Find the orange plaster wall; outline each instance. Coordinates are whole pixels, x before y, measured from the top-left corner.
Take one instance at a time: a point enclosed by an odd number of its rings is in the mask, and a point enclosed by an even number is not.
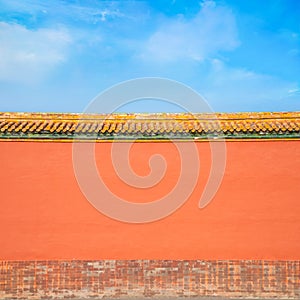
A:
[[[300,141],[280,141],[251,141],[227,142],[227,168],[222,184],[214,200],[205,209],[198,209],[198,202],[207,179],[210,166],[210,151],[208,143],[197,143],[201,161],[201,170],[198,184],[190,199],[178,210],[170,216],[162,220],[146,224],[128,224],[113,220],[99,213],[85,198],[80,191],[73,172],[71,143],[31,142],[0,142],[0,178],[1,190],[0,213],[0,260],[57,259],[243,259],[300,260]],[[151,154],[159,152],[166,156],[169,168],[162,182],[148,191],[138,191],[127,188],[113,172],[109,157],[110,143],[97,143],[96,154],[99,172],[105,175],[107,182],[116,192],[131,201],[151,201],[172,187],[179,173],[179,157],[172,143],[135,143],[131,156],[132,164],[137,173],[144,175],[148,172],[147,160]]]

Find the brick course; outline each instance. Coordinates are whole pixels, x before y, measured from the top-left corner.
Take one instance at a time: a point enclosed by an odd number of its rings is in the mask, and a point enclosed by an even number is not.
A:
[[[232,297],[289,298],[300,299],[300,261],[274,261],[252,260],[144,260],[101,260],[97,261],[77,260],[65,261],[0,261],[0,299],[51,299],[60,298],[119,297],[124,296],[141,297],[164,296],[174,297],[195,296],[211,296]]]

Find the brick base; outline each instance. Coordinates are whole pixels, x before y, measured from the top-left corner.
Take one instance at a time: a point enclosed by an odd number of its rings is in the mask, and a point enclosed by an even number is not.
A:
[[[120,260],[78,261],[73,261],[0,261],[0,299],[9,299],[71,298],[78,297],[84,298],[95,297],[117,297],[126,296],[130,297],[173,296],[211,296],[234,297],[289,298],[300,299],[300,261],[263,261],[249,260],[237,261],[233,260],[223,261],[212,261],[190,260],[183,261],[167,260]]]

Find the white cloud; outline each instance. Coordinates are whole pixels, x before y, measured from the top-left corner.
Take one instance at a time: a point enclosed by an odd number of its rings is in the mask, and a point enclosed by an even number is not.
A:
[[[43,28],[36,30],[30,30],[23,26],[16,24],[9,24],[4,22],[0,22],[0,80],[8,81],[29,82],[33,82],[41,78],[59,64],[65,61],[67,49],[71,42],[71,38],[67,31],[63,29],[57,29]]]
[[[19,13],[26,13],[30,15],[34,18],[39,15],[43,14],[43,17],[51,17],[52,20],[58,20],[59,22],[70,21],[81,21],[92,24],[100,23],[115,18],[125,17],[124,13],[121,13],[119,8],[122,4],[115,1],[79,1],[66,1],[54,0],[50,1],[30,0],[25,1],[15,0],[0,0],[4,4],[2,9]]]
[[[219,51],[235,49],[239,45],[235,20],[233,13],[227,7],[218,6],[212,1],[204,1],[199,12],[194,18],[187,20],[182,17],[175,19],[166,19],[158,30],[150,36],[141,55],[146,60],[154,60],[166,62],[172,62],[177,60],[186,58],[201,61],[210,57]]]
[[[285,110],[288,101],[293,101],[288,104],[295,107],[300,107],[299,97],[296,97],[298,89],[297,82],[290,82],[277,77],[266,74],[262,74],[242,68],[233,68],[228,66],[218,59],[213,59],[211,62],[211,67],[210,71],[206,76],[202,91],[206,98],[212,105],[217,107],[217,110],[226,111],[234,105],[236,110],[264,110],[267,106],[269,110]]]
[[[300,95],[300,88],[297,87],[289,90],[288,91],[289,95],[292,96]]]

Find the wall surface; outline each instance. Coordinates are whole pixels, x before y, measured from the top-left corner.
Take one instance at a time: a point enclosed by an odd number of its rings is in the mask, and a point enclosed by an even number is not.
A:
[[[98,212],[85,198],[81,192],[73,172],[71,143],[45,142],[0,142],[1,188],[0,230],[2,241],[0,249],[0,256],[2,260],[59,259],[250,259],[295,260],[300,259],[300,141],[242,141],[240,142],[227,142],[227,167],[221,186],[212,202],[203,209],[198,209],[198,202],[208,177],[210,166],[210,149],[208,143],[197,143],[201,166],[198,183],[190,198],[183,206],[170,216],[158,221],[146,224],[128,224],[111,219]],[[104,175],[106,183],[117,195],[121,195],[129,201],[152,201],[171,190],[177,180],[180,170],[180,161],[176,149],[172,143],[146,143],[135,143],[130,155],[133,169],[140,175],[146,175],[149,171],[148,160],[151,155],[157,153],[163,154],[167,161],[168,168],[162,181],[157,185],[146,190],[133,188],[123,183],[113,170],[110,155],[111,143],[98,143],[95,150],[99,172]]]
[[[211,165],[211,156],[209,144],[205,142],[196,143],[201,165],[197,186],[186,203],[171,215],[161,220],[144,224],[129,224],[112,219],[97,211],[82,194],[73,171],[72,156],[72,144],[67,142],[22,142],[0,141],[0,182],[1,186],[0,217],[0,298],[61,297],[128,296],[192,296],[203,295],[241,297],[289,297],[298,299],[300,295],[300,141],[285,140],[255,141],[227,141],[227,164],[222,183],[212,202],[203,209],[198,209],[198,203],[208,178]],[[95,154],[99,173],[107,185],[115,194],[132,202],[151,202],[172,190],[178,179],[181,163],[176,147],[172,143],[160,142],[135,143],[130,153],[130,160],[133,170],[142,177],[150,172],[148,161],[150,156],[157,153],[165,157],[168,168],[161,182],[151,188],[138,190],[125,184],[114,171],[110,157],[111,143],[96,143]]]

